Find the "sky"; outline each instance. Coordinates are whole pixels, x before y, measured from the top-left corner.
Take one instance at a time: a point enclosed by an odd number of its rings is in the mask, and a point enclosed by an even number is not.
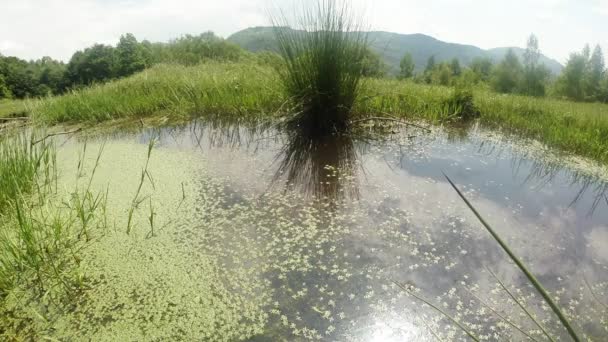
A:
[[[116,44],[121,34],[131,31],[139,40],[166,41],[184,34],[197,34],[211,30],[224,37],[251,26],[265,26],[269,24],[269,9],[289,7],[293,0],[58,0],[0,0],[0,53],[27,59],[34,59],[46,56],[67,61],[75,51],[85,48],[95,43]],[[608,53],[608,0],[351,0],[354,6],[363,16],[371,29],[401,33],[423,33],[448,42],[474,45],[485,49],[506,46],[525,46],[527,37],[532,33],[537,35],[543,53],[564,63],[571,52],[581,50],[585,43],[601,45],[604,51]]]

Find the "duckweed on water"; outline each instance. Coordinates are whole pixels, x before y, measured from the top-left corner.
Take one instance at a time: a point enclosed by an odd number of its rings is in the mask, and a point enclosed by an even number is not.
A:
[[[406,139],[399,144],[375,145],[356,150],[365,171],[345,180],[344,186],[358,186],[361,195],[358,200],[329,202],[267,185],[275,173],[261,166],[272,165],[281,142],[266,140],[262,148],[252,151],[229,144],[211,148],[201,136],[177,129],[165,135],[146,134],[117,139],[106,143],[91,189],[107,193],[107,230],[97,230],[80,254],[85,287],[68,310],[43,313],[47,320],[40,320],[35,313],[22,310],[20,318],[30,317],[30,331],[57,339],[132,340],[235,340],[253,337],[273,339],[372,340],[466,340],[466,336],[446,319],[396,287],[392,280],[405,284],[410,291],[438,305],[483,340],[520,340],[527,334],[540,341],[545,336],[483,268],[489,267],[550,332],[560,331],[543,304],[491,241],[480,229],[445,183],[397,163],[409,151],[407,162],[424,164],[451,152]],[[574,221],[572,210],[543,208],[539,218],[529,219],[516,204],[503,205],[472,185],[465,189],[485,215],[502,220],[496,227],[544,279],[549,279],[551,295],[557,297],[569,318],[584,325],[589,339],[600,340],[608,331],[606,308],[594,298],[606,298],[608,283],[602,273],[608,263],[608,255],[602,251],[603,225],[579,233],[569,230]],[[87,143],[87,159],[79,172],[77,156],[83,147],[70,141],[58,151],[59,187],[69,193],[78,176],[78,186],[87,187],[100,143]],[[146,160],[149,137],[159,139],[149,161],[150,180],[143,183],[139,198],[145,198],[134,211],[132,233],[127,236],[128,215]],[[469,157],[479,159],[472,147],[459,147],[461,153],[446,162],[465,163]],[[574,263],[567,253],[582,239],[589,245],[581,250],[584,262]],[[150,236],[150,202],[154,209],[155,235]],[[585,274],[589,287],[582,282]]]
[[[212,260],[201,252],[199,246],[180,238],[187,234],[192,225],[190,220],[197,191],[190,182],[200,168],[187,154],[169,153],[161,149],[152,154],[149,169],[155,179],[154,187],[148,183],[142,187],[141,195],[149,198],[155,207],[159,231],[155,237],[147,238],[149,227],[146,223],[148,211],[143,208],[135,209],[132,235],[126,235],[127,210],[138,183],[137,164],[143,167],[147,153],[145,147],[131,144],[107,143],[90,187],[94,190],[108,193],[106,213],[108,225],[106,230],[97,229],[93,234],[91,242],[78,248],[79,271],[83,276],[84,288],[67,308],[49,305],[46,312],[36,312],[36,302],[44,299],[24,294],[12,296],[4,306],[9,311],[13,311],[11,320],[0,331],[7,336],[29,336],[35,338],[79,339],[85,336],[96,340],[187,339],[200,338],[212,340],[242,339],[260,332],[265,319],[255,303],[227,290],[218,279],[219,271]],[[63,201],[68,201],[74,183],[86,187],[97,156],[87,152],[83,161],[75,159],[82,147],[70,144],[61,149],[58,159],[60,171],[59,188],[65,188]],[[87,151],[99,150],[100,145],[88,143]]]
[[[92,289],[86,293],[73,312],[59,320],[60,335],[68,337],[78,330],[97,340],[152,339],[193,339],[226,340],[246,338],[260,332],[264,322],[264,317],[253,299],[240,296],[226,288],[219,279],[220,271],[212,259],[202,253],[200,246],[185,238],[192,232],[194,204],[199,190],[193,179],[203,176],[201,166],[189,154],[157,149],[153,151],[149,161],[148,169],[154,182],[145,182],[139,196],[149,198],[155,209],[157,232],[153,238],[148,233],[150,228],[147,222],[149,211],[143,205],[135,210],[131,235],[125,233],[128,217],[126,209],[131,207],[132,196],[139,184],[139,172],[132,172],[146,165],[146,146],[110,142],[105,149],[105,157],[98,171],[100,176],[93,186],[103,188],[109,179],[109,208],[111,227],[106,235],[84,253],[83,269],[90,277]],[[60,165],[74,163],[60,158]],[[67,148],[61,156],[71,156]]]

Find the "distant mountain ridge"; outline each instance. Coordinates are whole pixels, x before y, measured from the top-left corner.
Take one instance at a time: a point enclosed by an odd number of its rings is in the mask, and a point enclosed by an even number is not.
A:
[[[394,74],[398,73],[400,61],[407,52],[411,53],[416,65],[415,71],[419,72],[425,69],[428,58],[434,55],[437,62],[449,61],[457,57],[461,63],[466,66],[476,57],[489,57],[496,64],[503,58],[509,47],[501,47],[487,50],[482,49],[476,46],[445,42],[424,34],[402,34],[379,31],[368,32],[372,50],[378,54],[390,68],[390,72]],[[277,49],[272,27],[255,27],[240,31],[230,36],[227,40],[245,49],[253,52],[264,51],[276,51]],[[564,68],[559,62],[541,54],[540,62],[546,65],[552,73],[557,74]],[[521,59],[525,50],[518,47],[510,47]]]

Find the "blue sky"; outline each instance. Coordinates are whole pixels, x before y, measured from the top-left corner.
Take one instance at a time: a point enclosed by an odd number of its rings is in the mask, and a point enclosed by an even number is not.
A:
[[[54,58],[68,60],[73,52],[97,42],[115,44],[122,33],[132,32],[140,39],[164,41],[186,33],[194,34],[211,30],[224,37],[248,26],[268,25],[268,8],[285,7],[294,0],[60,0],[0,0],[0,53],[28,59],[49,55]],[[594,45],[599,42],[604,50],[608,53],[608,0],[378,0],[352,0],[354,6],[364,13],[371,29],[405,33],[425,33],[445,41],[474,45],[484,48],[507,46],[524,46],[528,35],[533,32],[539,37],[541,51],[563,63],[571,51],[578,51],[587,43]]]

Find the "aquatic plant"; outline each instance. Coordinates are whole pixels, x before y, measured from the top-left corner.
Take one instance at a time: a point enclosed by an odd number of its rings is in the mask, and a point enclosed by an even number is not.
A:
[[[356,19],[346,1],[335,0],[319,0],[303,6],[300,12],[295,13],[292,20],[282,11],[272,18],[275,35],[284,64],[276,67],[288,98],[293,101],[294,107],[287,120],[286,126],[308,136],[323,135],[346,130],[353,107],[357,99],[365,70],[364,60],[367,52],[367,36],[361,30],[360,20]]]
[[[13,134],[0,135],[0,215],[6,210],[12,209],[10,204],[14,204],[20,193],[28,194],[36,184],[38,180],[38,175],[44,170],[46,174],[52,168],[54,155],[52,145],[44,141],[39,144],[32,144],[35,140],[34,136],[23,133]],[[44,182],[48,182],[52,179],[39,179]]]
[[[449,183],[481,223],[501,247],[524,274],[529,281],[533,286],[541,295],[544,300],[555,314],[572,339],[577,342],[581,340],[574,328],[561,309],[554,301],[540,282],[529,270],[519,257],[518,258],[507,244],[485,220],[450,178],[444,174]],[[501,285],[526,313],[539,327],[548,338],[552,340],[551,336],[546,331],[532,316],[524,306],[520,304],[510,292],[506,288],[503,283],[499,281]],[[497,280],[499,279],[495,276]]]
[[[6,136],[0,138],[0,163],[2,172],[11,171],[16,173],[2,174],[2,180],[9,180],[13,182],[3,183],[2,194],[9,190],[11,194],[0,213],[0,338],[11,340],[28,339],[37,339],[38,335],[31,335],[30,324],[41,319],[48,323],[55,312],[65,309],[63,305],[75,297],[85,285],[85,279],[79,267],[82,260],[83,244],[91,240],[90,228],[100,228],[108,223],[99,216],[105,214],[107,193],[94,196],[89,186],[95,173],[90,174],[87,188],[81,189],[78,185],[62,200],[59,191],[55,147],[52,141],[45,138],[35,140],[39,134],[35,132]],[[18,336],[11,333],[13,325],[17,326]],[[31,312],[35,318],[25,312]]]
[[[146,198],[140,199],[140,194],[146,178],[150,181],[151,184],[154,188],[154,183],[152,178],[148,170],[151,154],[155,144],[155,139],[150,139],[148,144],[147,157],[145,165],[141,172],[141,176],[139,182],[136,192],[129,209],[128,215],[127,228],[126,232],[128,236],[132,229],[133,215],[135,211],[139,206]],[[153,219],[154,215],[152,204],[150,201],[150,214],[149,221],[151,228],[151,234],[154,235],[154,223]]]
[[[456,88],[453,95],[446,101],[446,105],[453,114],[451,115],[457,118],[463,120],[469,120],[474,119],[480,116],[480,112],[476,107],[474,103],[474,97],[472,92],[470,89],[466,89]]]

